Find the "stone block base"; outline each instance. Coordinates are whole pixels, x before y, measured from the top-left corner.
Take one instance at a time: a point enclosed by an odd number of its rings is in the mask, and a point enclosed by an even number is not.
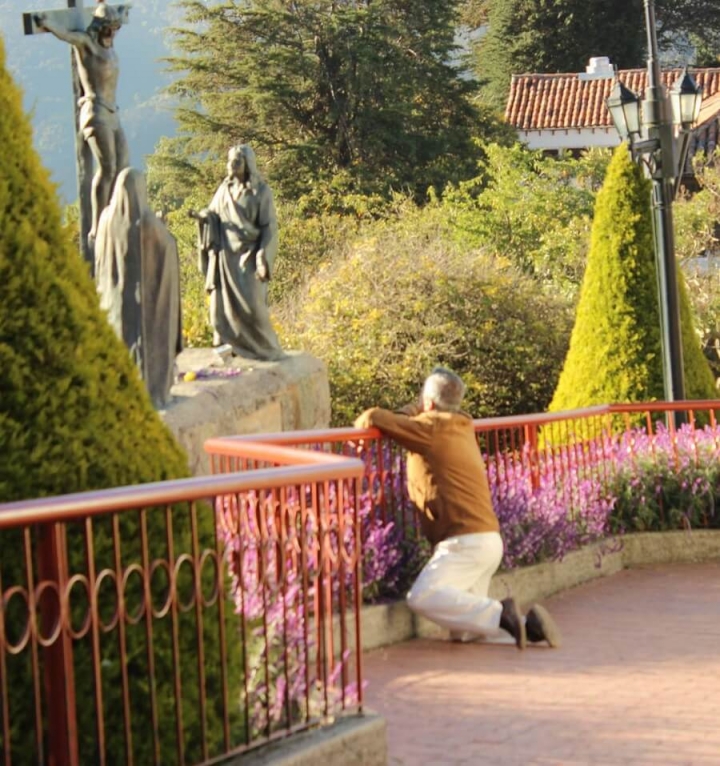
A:
[[[196,379],[179,382],[171,390],[173,398],[168,407],[159,413],[187,454],[193,475],[209,474],[210,470],[209,460],[202,447],[206,439],[219,436],[327,428],[330,421],[330,397],[326,366],[321,360],[301,352],[288,352],[287,358],[277,362],[263,362],[234,357],[224,363],[211,348],[185,349],[177,359],[180,375]],[[239,370],[237,376],[227,374]]]

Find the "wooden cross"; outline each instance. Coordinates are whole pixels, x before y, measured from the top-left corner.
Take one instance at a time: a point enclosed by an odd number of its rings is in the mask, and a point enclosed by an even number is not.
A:
[[[71,66],[74,103],[74,119],[78,197],[80,212],[80,243],[83,257],[93,269],[94,265],[94,255],[88,243],[88,234],[91,228],[92,216],[91,194],[93,173],[93,155],[79,128],[79,101],[84,95],[79,76],[75,49],[71,53]],[[42,34],[48,32],[36,24],[35,17],[41,15],[58,27],[62,27],[68,31],[85,31],[93,21],[94,6],[84,7],[83,0],[67,0],[67,9],[27,12],[23,14],[24,35]],[[123,25],[128,24],[130,4],[112,6],[120,15]]]

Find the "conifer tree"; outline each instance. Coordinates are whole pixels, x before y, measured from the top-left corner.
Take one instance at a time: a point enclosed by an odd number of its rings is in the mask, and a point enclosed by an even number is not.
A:
[[[474,69],[480,83],[483,101],[499,109],[504,110],[512,74],[532,73],[583,72],[591,56],[608,56],[613,64],[621,69],[645,66],[646,37],[643,0],[495,0],[467,0],[466,16],[475,23],[488,23],[488,32],[475,43],[475,58]],[[718,52],[720,44],[720,4],[715,0],[656,0],[657,30],[661,49],[673,49],[679,41],[690,39],[698,49],[696,65],[707,61],[709,52]]]
[[[539,0],[488,0],[489,31],[476,42],[475,71],[480,82],[483,100],[500,110],[504,110],[512,74],[530,73],[579,72],[584,70],[590,56],[608,56],[614,65],[623,68],[641,66],[645,42],[642,24],[642,0],[583,0],[581,9],[578,0],[559,0],[549,3]]]
[[[181,178],[186,177],[185,187],[202,179],[200,158],[223,155],[233,142],[248,142],[255,146],[267,175],[281,195],[304,196],[323,186],[350,193],[388,193],[390,189],[409,191],[424,200],[427,188],[471,177],[480,153],[472,138],[483,133],[489,122],[470,102],[476,85],[462,74],[455,37],[459,0],[360,1],[356,0],[234,0],[210,4],[196,0],[184,0],[185,25],[174,32],[178,55],[169,62],[181,75],[171,90],[183,100],[176,114],[181,136],[163,142],[153,161],[156,175],[174,193],[183,196]]]
[[[89,271],[63,228],[56,191],[33,148],[30,122],[22,112],[21,97],[5,66],[4,44],[0,42],[0,315],[0,502],[10,501],[184,477],[188,474],[186,458],[154,410],[134,363],[104,316]],[[34,749],[34,700],[29,649],[3,659],[12,733],[13,763],[37,763],[41,761]],[[126,626],[136,763],[152,763],[147,664],[144,627]],[[111,759],[125,762],[118,640],[114,632],[101,640],[106,743]],[[89,638],[74,642],[75,676],[82,763],[100,763],[95,736],[91,649]],[[172,691],[172,637],[164,622],[156,621],[154,653],[163,758],[174,752],[175,704]],[[3,588],[25,583],[23,538],[19,529],[0,533],[0,579]],[[111,519],[97,516],[92,526],[96,570],[114,566]],[[123,566],[142,561],[139,550],[139,513],[120,513]],[[82,523],[66,525],[70,573],[86,572],[85,527]],[[149,511],[146,517],[152,556],[167,557],[165,513]],[[185,680],[196,678],[195,629],[186,619],[179,629]],[[173,533],[179,552],[190,552],[190,523],[187,508],[173,511]],[[197,737],[199,725],[196,703],[199,689],[190,682],[186,688],[188,696],[185,723],[189,737]],[[209,684],[218,682],[218,641],[208,632],[204,646]],[[200,514],[200,535],[206,546],[214,534],[212,513]],[[113,588],[101,590],[102,608],[118,608]],[[141,592],[136,581],[125,586],[125,597],[136,604]],[[210,722],[210,732],[217,731],[217,722]]]
[[[144,386],[123,344],[118,340],[100,308],[93,281],[63,227],[56,191],[31,144],[31,126],[21,110],[20,94],[6,71],[2,52],[0,82],[0,254],[0,436],[3,459],[0,463],[0,501],[9,501],[181,477],[188,474],[186,458],[151,405]]]
[[[589,253],[567,357],[549,411],[559,411],[606,403],[663,400],[664,396],[657,283],[654,255],[649,184],[639,167],[634,165],[624,144],[615,151],[602,188],[597,197]],[[682,333],[686,394],[690,399],[714,398],[716,394],[713,378],[693,328],[690,310],[682,276],[679,272]]]

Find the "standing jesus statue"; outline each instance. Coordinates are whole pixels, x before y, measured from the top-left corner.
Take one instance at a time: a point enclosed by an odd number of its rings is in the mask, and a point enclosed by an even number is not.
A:
[[[79,129],[91,150],[96,163],[96,170],[92,184],[92,219],[88,240],[91,250],[95,240],[100,215],[109,202],[115,180],[119,171],[129,166],[129,155],[126,137],[120,124],[116,99],[116,94],[119,71],[118,58],[113,46],[114,37],[123,22],[117,9],[100,2],[94,12],[92,21],[86,31],[71,31],[51,23],[45,14],[34,15],[34,20],[37,26],[46,30],[74,47],[78,73],[83,92],[78,104],[80,108]]]

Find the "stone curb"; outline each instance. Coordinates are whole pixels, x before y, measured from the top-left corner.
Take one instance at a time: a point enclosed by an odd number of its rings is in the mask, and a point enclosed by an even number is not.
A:
[[[344,716],[330,726],[312,729],[265,746],[257,751],[246,753],[225,762],[223,766],[315,766],[319,763],[347,766],[387,766],[387,754],[386,721],[381,717],[369,711],[361,715]]]

